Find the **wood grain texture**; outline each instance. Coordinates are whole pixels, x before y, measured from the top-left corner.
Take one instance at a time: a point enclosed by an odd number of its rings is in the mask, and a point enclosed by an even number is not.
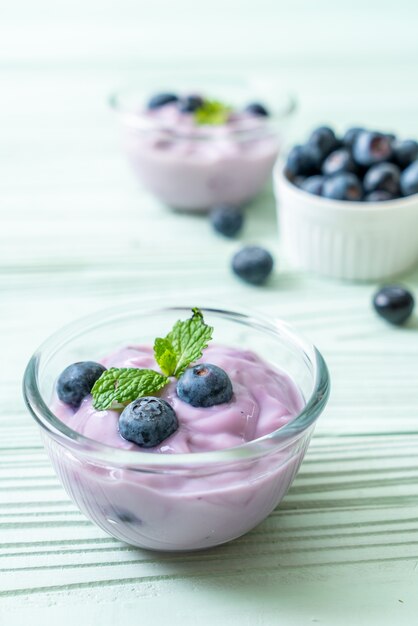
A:
[[[416,317],[404,330],[388,327],[373,315],[369,301],[376,286],[327,281],[294,272],[281,256],[276,239],[275,206],[270,188],[248,209],[248,222],[239,242],[226,241],[212,234],[205,218],[172,213],[136,186],[120,152],[115,121],[106,106],[106,96],[115,85],[134,80],[144,72],[177,71],[268,73],[299,96],[301,105],[291,136],[300,138],[313,124],[328,120],[341,128],[351,123],[371,124],[416,135],[417,89],[412,79],[418,58],[417,4],[403,0],[393,5],[354,1],[342,9],[337,2],[299,0],[284,8],[271,0],[238,3],[213,0],[204,15],[191,0],[140,2],[20,2],[3,2],[0,29],[2,75],[0,165],[0,341],[2,348],[0,392],[0,625],[15,626],[54,623],[110,626],[114,624],[219,624],[247,626],[326,624],[332,626],[415,625],[418,608],[418,323]],[[77,317],[113,304],[164,295],[199,304],[214,301],[225,306],[249,306],[287,320],[317,343],[329,364],[333,386],[329,407],[321,418],[304,463],[286,499],[267,520],[247,536],[218,549],[192,554],[166,555],[137,550],[108,537],[84,518],[70,501],[54,475],[21,398],[21,376],[30,354],[47,335]],[[249,288],[233,278],[228,267],[231,255],[242,241],[263,243],[275,253],[278,267],[269,285],[262,289]],[[418,271],[403,277],[405,284],[418,291]]]

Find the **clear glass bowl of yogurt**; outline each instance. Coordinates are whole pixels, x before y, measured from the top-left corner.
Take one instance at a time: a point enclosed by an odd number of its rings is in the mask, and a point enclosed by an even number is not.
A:
[[[26,369],[23,386],[27,406],[40,427],[42,440],[55,470],[68,494],[83,513],[109,534],[129,544],[149,549],[168,551],[195,550],[222,544],[246,533],[268,516],[283,498],[292,482],[303,459],[317,419],[327,403],[330,382],[326,364],[317,349],[282,322],[234,311],[202,309],[206,322],[214,326],[214,340],[202,357],[226,368],[233,383],[234,397],[230,404],[196,409],[173,397],[174,391],[168,386],[165,398],[174,402],[180,424],[179,431],[156,449],[143,449],[118,435],[116,411],[97,411],[92,407],[90,397],[85,398],[74,416],[55,399],[56,378],[68,364],[94,358],[106,366],[129,367],[142,362],[148,366],[151,358],[146,348],[178,319],[188,317],[191,308],[148,304],[114,308],[75,322],[50,337],[34,354]]]
[[[160,92],[153,81],[142,81],[139,87],[131,86],[114,93],[109,100],[111,107],[117,114],[121,124],[123,147],[134,173],[145,188],[164,203],[175,209],[191,211],[204,211],[220,204],[242,206],[254,198],[268,181],[283,142],[285,133],[296,107],[294,97],[270,89],[252,88],[243,81],[226,80],[159,79],[164,92],[177,95],[181,103],[189,96],[196,95],[205,99],[221,101],[230,107],[230,114],[224,123],[197,123],[194,112],[182,111],[178,100],[149,110],[148,104],[153,95]],[[261,101],[270,115],[266,116],[246,110],[246,105]]]

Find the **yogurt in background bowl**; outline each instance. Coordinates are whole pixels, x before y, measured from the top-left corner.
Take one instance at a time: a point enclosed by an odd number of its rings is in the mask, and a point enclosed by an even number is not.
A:
[[[219,100],[231,106],[233,111],[227,123],[216,125],[201,125],[196,123],[192,114],[179,111],[175,102],[153,110],[147,110],[147,101],[159,88],[144,85],[123,89],[111,96],[110,103],[118,115],[121,124],[123,148],[135,174],[143,186],[160,200],[172,208],[193,211],[205,211],[218,204],[242,205],[253,199],[268,181],[283,142],[284,131],[295,108],[295,101],[289,96],[276,96],[272,102],[238,84],[226,81],[212,84],[202,80],[202,84],[180,80],[175,84],[159,85],[162,89],[184,96],[197,93],[207,98]],[[244,111],[246,105],[255,101],[262,101],[271,113],[269,117],[255,115]]]

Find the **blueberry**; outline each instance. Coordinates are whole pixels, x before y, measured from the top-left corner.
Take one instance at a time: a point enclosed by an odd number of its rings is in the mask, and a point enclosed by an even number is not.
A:
[[[344,172],[350,172],[355,173],[356,167],[352,157],[350,151],[344,148],[342,148],[334,151],[329,154],[324,161],[322,167],[322,173],[327,176],[332,176],[332,175]]]
[[[84,397],[90,394],[93,385],[106,369],[105,367],[98,363],[89,361],[77,362],[66,367],[60,375],[57,382],[57,393],[60,400],[76,409],[78,409]]]
[[[253,114],[257,116],[263,116],[268,117],[270,114],[267,108],[262,104],[258,102],[254,102],[247,105],[244,110],[249,113]]]
[[[325,179],[323,176],[315,175],[304,179],[300,186],[301,189],[309,193],[320,196],[322,193],[323,186]]]
[[[272,271],[274,263],[273,258],[269,252],[263,248],[258,246],[245,246],[235,254],[232,260],[232,268],[235,274],[245,281],[252,284],[257,285],[264,283]]]
[[[345,133],[342,139],[342,142],[345,147],[351,149],[355,140],[359,133],[363,132],[366,129],[359,127],[350,127]]]
[[[219,206],[212,209],[210,213],[210,221],[215,231],[227,237],[234,237],[242,228],[244,220],[244,216],[242,212],[235,207],[227,206]]]
[[[231,380],[225,371],[219,367],[215,365],[207,363],[202,363],[186,370],[177,383],[177,395],[183,401],[195,407],[209,407],[215,405],[230,402],[233,392]]]
[[[392,140],[385,134],[376,132],[362,131],[356,137],[353,146],[353,158],[357,164],[367,167],[385,161],[390,160],[392,153]]]
[[[202,97],[197,95],[190,95],[181,99],[178,104],[178,107],[181,112],[194,112],[204,104],[204,101]]]
[[[388,191],[378,190],[379,191],[374,191],[366,195],[365,195],[363,200],[366,202],[375,202],[388,201],[394,199],[394,196],[390,193]]]
[[[287,176],[291,179],[296,176],[309,176],[319,172],[321,161],[321,154],[319,150],[316,146],[306,144],[304,145],[297,145],[292,148],[288,155],[285,169]]]
[[[401,141],[394,142],[393,147],[393,154],[394,162],[400,166],[403,169],[407,167],[414,161],[418,158],[418,142],[414,140],[405,140]]]
[[[394,196],[399,196],[400,188],[400,170],[397,165],[390,163],[382,163],[372,166],[366,173],[363,182],[364,189],[367,193],[375,191],[384,191],[388,192]]]
[[[148,448],[155,447],[175,432],[178,428],[178,422],[176,414],[174,410],[168,402],[158,397],[146,396],[137,399],[128,405],[122,412],[119,418],[119,432],[123,438],[133,442],[142,447]]]
[[[330,127],[322,126],[315,129],[311,134],[308,141],[309,145],[315,146],[319,149],[322,159],[326,158],[331,152],[339,147],[340,143],[336,137],[334,131]]]
[[[176,102],[179,100],[178,96],[172,93],[159,93],[150,98],[148,102],[148,109],[156,109],[170,103]]]
[[[357,201],[362,200],[363,192],[361,183],[357,176],[351,173],[340,173],[328,179],[324,182],[322,194],[326,198],[351,201]]]
[[[373,301],[373,305],[377,313],[388,322],[395,325],[402,325],[411,315],[414,308],[414,299],[412,294],[406,289],[399,285],[388,285],[379,290],[374,296]]]
[[[401,175],[401,191],[404,196],[408,196],[413,194],[418,193],[418,161],[415,161],[404,170]]]
[[[303,176],[295,176],[292,180],[291,182],[297,187],[302,188],[302,184],[303,185],[305,180],[307,180],[307,178]]]

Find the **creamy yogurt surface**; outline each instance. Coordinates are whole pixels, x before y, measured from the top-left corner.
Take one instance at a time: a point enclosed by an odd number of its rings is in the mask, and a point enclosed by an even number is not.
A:
[[[145,188],[171,207],[184,210],[207,210],[220,203],[242,206],[257,194],[269,178],[280,147],[281,139],[268,118],[243,110],[232,110],[223,124],[198,124],[193,113],[179,110],[178,103],[169,103],[154,109],[141,107],[124,118],[125,126],[123,143],[133,170]]]
[[[119,411],[113,410],[98,411],[93,406],[91,396],[87,396],[76,411],[56,399],[52,408],[59,419],[81,434],[102,443],[119,448],[166,454],[204,452],[234,447],[271,433],[286,424],[300,412],[304,405],[302,394],[289,376],[275,368],[252,351],[215,344],[205,349],[202,357],[197,363],[211,363],[225,369],[233,385],[233,396],[230,402],[206,408],[192,406],[180,400],[176,392],[176,380],[172,380],[158,395],[168,401],[176,412],[179,424],[178,430],[156,447],[146,449],[124,439],[120,434],[118,428]],[[125,346],[102,359],[101,363],[106,367],[158,369],[151,346]]]

